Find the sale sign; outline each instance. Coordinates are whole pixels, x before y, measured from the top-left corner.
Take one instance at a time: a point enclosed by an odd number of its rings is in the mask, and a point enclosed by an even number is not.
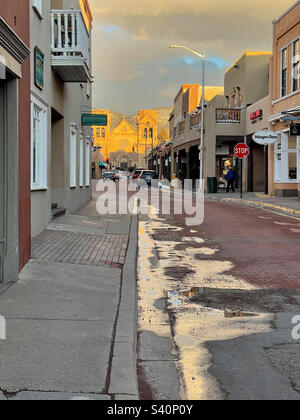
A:
[[[248,157],[250,152],[249,146],[243,143],[242,143],[235,145],[234,152],[235,156],[239,159],[244,159]]]

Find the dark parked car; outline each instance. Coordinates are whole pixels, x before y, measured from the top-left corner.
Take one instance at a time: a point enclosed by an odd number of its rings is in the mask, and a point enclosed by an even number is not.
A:
[[[151,186],[153,180],[158,180],[159,178],[155,171],[149,170],[143,170],[138,178],[138,180],[141,180],[147,183],[148,186]]]
[[[103,176],[103,180],[106,181],[110,180],[114,181],[114,177],[115,173],[113,172],[104,172]]]
[[[132,178],[132,180],[137,180],[143,171],[145,169],[141,168],[136,168],[133,173]]]

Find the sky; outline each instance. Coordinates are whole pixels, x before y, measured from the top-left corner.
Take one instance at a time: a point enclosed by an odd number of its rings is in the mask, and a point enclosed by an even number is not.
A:
[[[293,4],[295,0],[139,0],[89,0],[94,17],[93,32],[93,74],[95,78],[93,89],[93,107],[99,109],[110,109],[130,116],[140,109],[172,106],[174,99],[182,84],[197,83],[201,84],[201,59],[181,49],[169,49],[170,44],[184,45],[207,56],[206,84],[214,86],[223,84],[225,71],[247,48],[251,51],[272,51],[272,21]]]

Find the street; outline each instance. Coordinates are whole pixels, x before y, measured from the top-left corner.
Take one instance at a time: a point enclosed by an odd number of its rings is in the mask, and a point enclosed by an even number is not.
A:
[[[185,215],[158,215],[150,205],[149,214],[99,215],[97,203],[103,194],[93,182],[93,199],[73,215],[67,215],[53,221],[46,230],[34,240],[31,260],[22,272],[17,283],[7,285],[0,290],[0,312],[7,322],[7,340],[0,341],[1,399],[28,400],[46,399],[89,400],[165,400],[300,399],[299,336],[295,336],[294,317],[299,317],[300,292],[299,279],[300,220],[244,205],[221,202],[207,198],[205,202],[205,219],[203,225],[188,227],[185,223]],[[110,203],[124,203],[125,196],[106,195]],[[129,193],[128,202],[133,199],[133,193]]]
[[[219,202],[207,199],[205,203],[205,223],[191,229],[184,225],[184,216],[150,215],[149,219],[140,221],[138,278],[139,300],[139,355],[139,381],[142,398],[149,399],[300,399],[300,368],[299,343],[292,338],[292,319],[299,314],[300,220],[245,206]]]

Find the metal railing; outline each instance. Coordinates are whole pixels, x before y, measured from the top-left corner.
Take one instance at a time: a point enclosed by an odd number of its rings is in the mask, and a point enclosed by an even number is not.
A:
[[[222,124],[225,123],[231,124],[234,123],[240,123],[241,121],[241,110],[239,109],[219,108],[217,109],[216,110],[216,123]]]
[[[80,56],[84,58],[89,68],[89,60],[90,56],[89,47],[89,35],[85,25],[81,11],[77,10],[51,10],[51,42],[52,56],[58,57],[59,56],[69,57]]]

